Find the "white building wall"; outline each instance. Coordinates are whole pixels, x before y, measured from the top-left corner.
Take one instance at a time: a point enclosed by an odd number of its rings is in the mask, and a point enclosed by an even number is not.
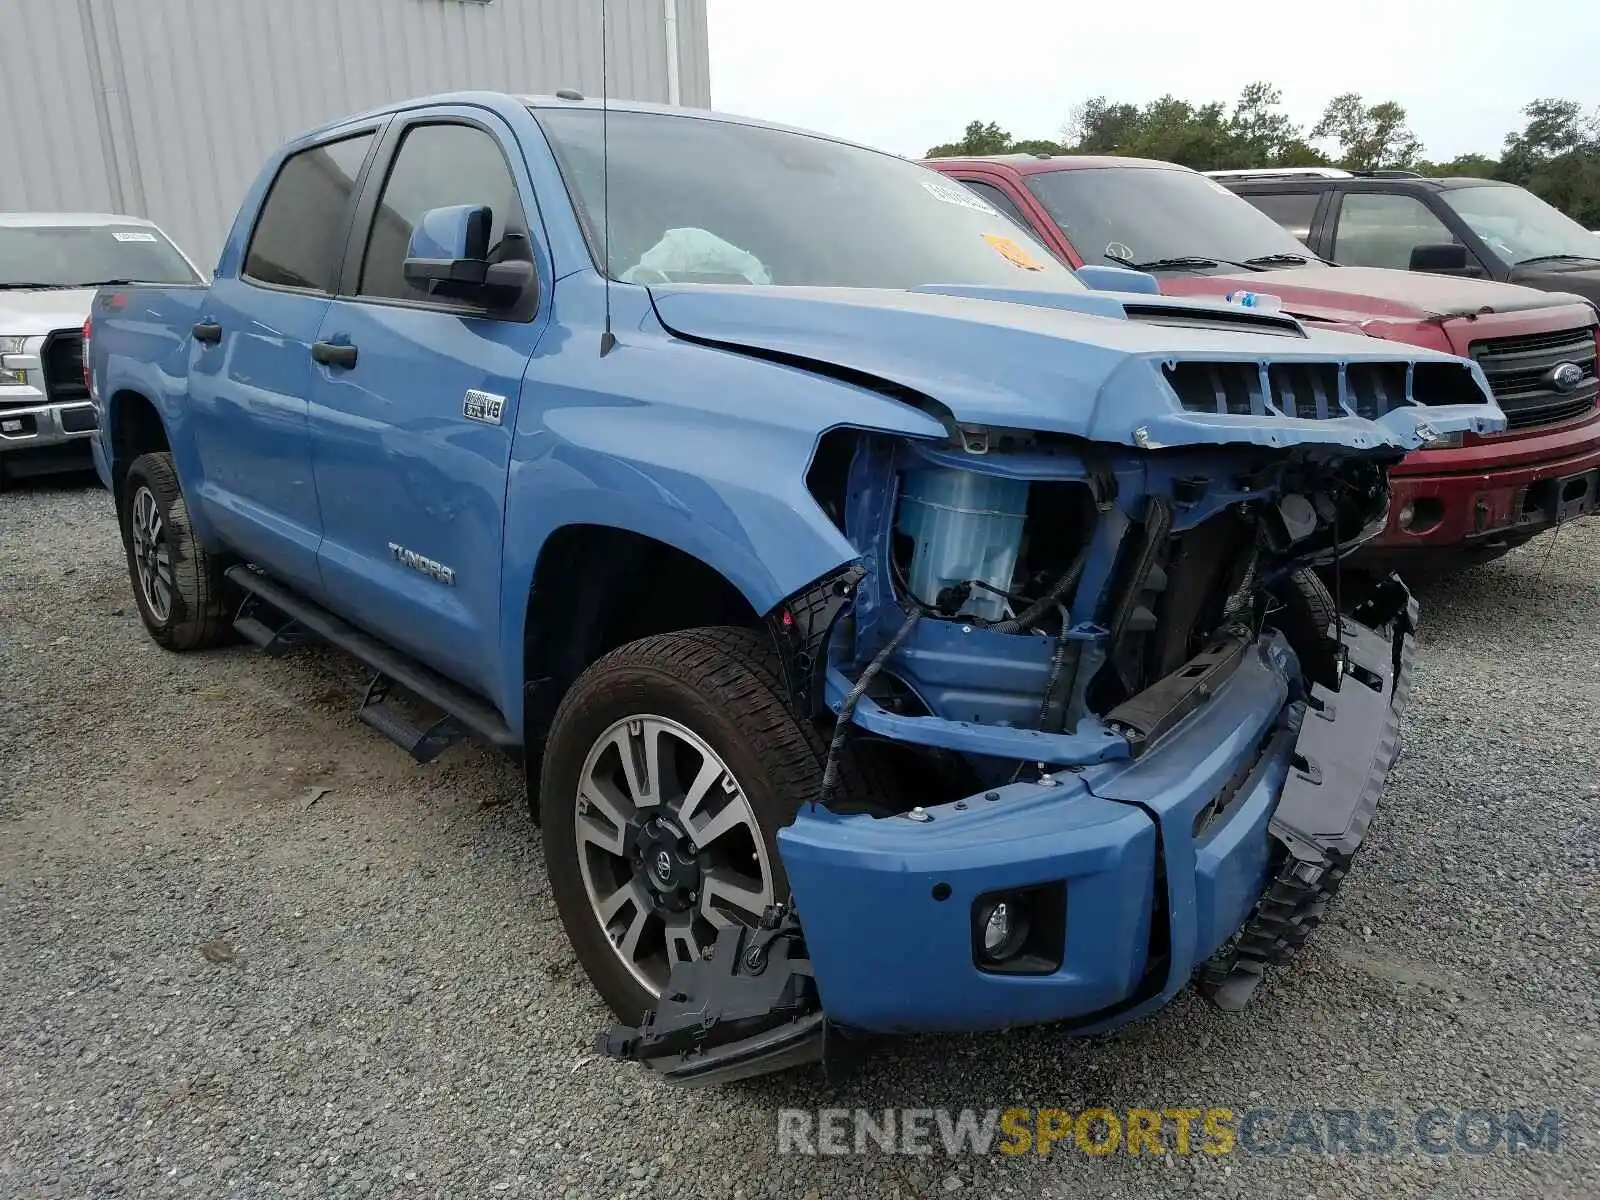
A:
[[[595,96],[601,91],[601,0],[0,0],[0,210],[112,210],[150,217],[207,267],[214,262],[241,198],[271,151],[296,133],[342,116],[414,96],[467,88],[543,94],[570,87]],[[679,103],[710,107],[706,0],[608,0],[610,94],[618,98],[669,102],[668,14],[676,33]]]

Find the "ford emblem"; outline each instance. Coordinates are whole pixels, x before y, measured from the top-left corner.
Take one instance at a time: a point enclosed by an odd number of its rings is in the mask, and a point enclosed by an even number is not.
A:
[[[1565,362],[1554,366],[1546,375],[1546,380],[1553,389],[1562,393],[1571,393],[1579,387],[1585,376],[1584,369],[1575,363]]]

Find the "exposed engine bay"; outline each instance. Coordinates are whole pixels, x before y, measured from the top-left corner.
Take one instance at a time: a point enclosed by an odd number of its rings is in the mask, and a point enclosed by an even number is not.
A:
[[[835,702],[846,680],[864,686],[852,707],[857,755],[886,757],[922,804],[936,780],[949,795],[1140,751],[1194,708],[1232,661],[1227,646],[1249,642],[1266,626],[1284,627],[1310,679],[1330,668],[1308,614],[1284,611],[1302,600],[1290,581],[1296,572],[1334,561],[1380,530],[1387,513],[1386,469],[1398,454],[1331,447],[1131,450],[1024,432],[967,430],[960,445],[935,446],[842,431],[819,454],[811,485],[863,556],[826,653]],[[887,815],[882,794],[861,801]],[[851,806],[852,798],[835,791],[828,802]]]
[[[821,793],[781,838],[792,878],[813,890],[769,908],[759,929],[725,928],[710,956],[676,971],[661,1007],[638,1028],[616,1027],[600,1039],[605,1054],[644,1061],[682,1084],[738,1077],[850,1052],[848,1030],[898,1028],[871,988],[820,995],[817,978],[853,979],[900,947],[943,945],[973,972],[941,977],[913,953],[888,968],[910,986],[919,972],[948,981],[925,1021],[957,1028],[981,1020],[993,1001],[986,980],[1091,976],[1075,1026],[1092,1032],[1164,999],[1192,978],[1221,1008],[1243,1007],[1269,964],[1286,960],[1320,919],[1366,830],[1395,749],[1416,608],[1403,588],[1361,614],[1393,635],[1341,620],[1305,580],[1306,568],[1332,561],[1383,527],[1393,450],[1218,448],[1153,452],[970,429],[959,444],[932,445],[843,430],[826,441],[808,482],[863,557],[772,614],[796,702],[835,719]],[[1082,868],[1054,857],[1046,844],[1076,808],[1094,822],[1130,808],[1128,839],[1149,839],[1143,869],[1109,873],[1091,842]],[[1009,846],[1007,805],[1048,803],[1033,819],[1041,862],[995,875],[983,855],[988,835]],[[1224,886],[1194,856],[1215,833],[1255,840],[1245,875]],[[1168,765],[1140,775],[1144,756],[1195,765],[1198,751],[1222,751],[1221,730],[1238,738],[1222,778],[1180,785]],[[815,868],[845,843],[878,860],[858,881]],[[826,961],[811,934],[821,925],[835,947],[872,910],[872,932]],[[863,823],[884,829],[880,856],[863,844]],[[1104,885],[1120,894],[1115,905],[1089,899]]]

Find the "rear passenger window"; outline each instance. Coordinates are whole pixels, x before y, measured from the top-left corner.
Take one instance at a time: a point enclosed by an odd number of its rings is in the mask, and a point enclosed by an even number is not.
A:
[[[1273,195],[1244,193],[1243,198],[1272,219],[1303,244],[1309,242],[1311,230],[1320,199],[1320,193],[1286,193]]]
[[[321,145],[292,155],[284,163],[270,189],[257,220],[243,267],[245,277],[263,284],[332,293],[336,285],[344,249],[343,244],[352,193],[374,136],[368,133]]]
[[[488,206],[492,213],[489,261],[498,261],[508,222],[515,216],[516,227],[523,225],[516,185],[497,140],[477,127],[458,124],[432,124],[415,126],[405,134],[382,193],[369,237],[359,290],[362,296],[419,301],[430,300],[429,294],[404,280],[403,266],[414,226],[429,209],[461,205]],[[525,246],[517,252],[526,257]]]

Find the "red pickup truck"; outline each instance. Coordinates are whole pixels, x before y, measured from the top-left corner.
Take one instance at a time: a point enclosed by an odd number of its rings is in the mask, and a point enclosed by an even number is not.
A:
[[[1165,294],[1215,296],[1246,290],[1278,297],[1283,310],[1308,323],[1455,353],[1478,361],[1509,421],[1505,434],[1461,437],[1409,456],[1392,474],[1394,500],[1386,530],[1362,550],[1357,565],[1427,569],[1490,559],[1571,517],[1594,511],[1600,501],[1600,380],[1598,376],[1600,310],[1581,297],[1474,279],[1327,264],[1260,211],[1203,174],[1172,164],[1131,158],[1014,154],[994,157],[928,160],[925,164],[951,177],[1031,231],[1074,269],[1086,264],[1130,267],[1155,275]]]

